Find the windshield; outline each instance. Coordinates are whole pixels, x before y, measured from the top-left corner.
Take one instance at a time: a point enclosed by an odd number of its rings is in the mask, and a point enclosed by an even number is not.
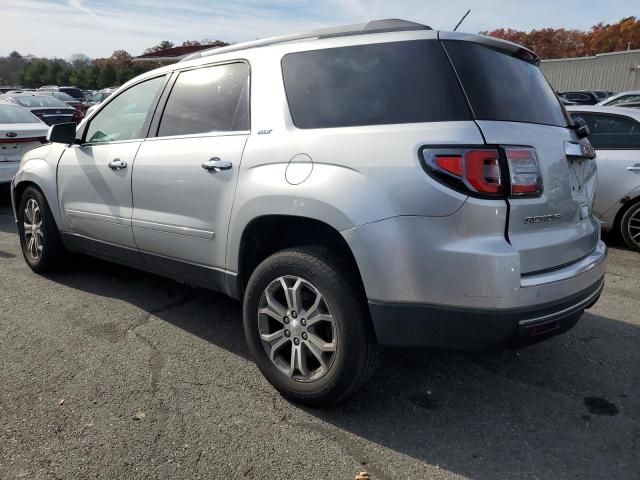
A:
[[[20,107],[11,105],[0,105],[0,124],[34,123],[41,123],[34,115]]]
[[[450,56],[477,119],[534,123],[558,126],[567,126],[568,120],[556,95],[537,66],[514,57],[505,52],[480,44],[464,41],[446,41],[442,42]]]
[[[59,100],[53,97],[49,96],[39,95],[33,96],[16,96],[12,98],[21,106],[29,108],[47,107],[54,108],[69,108],[66,104]]]
[[[640,94],[629,94],[631,95],[626,95],[618,97],[605,104],[611,106],[624,106],[627,104],[635,104],[640,103]]]

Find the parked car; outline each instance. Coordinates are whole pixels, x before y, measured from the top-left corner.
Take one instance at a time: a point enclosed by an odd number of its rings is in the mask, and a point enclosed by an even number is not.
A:
[[[79,123],[84,116],[80,111],[49,95],[43,94],[17,94],[13,95],[9,94],[5,94],[0,100],[5,103],[12,103],[25,108],[49,125],[60,123],[73,122]]]
[[[0,86],[0,95],[1,95],[9,91],[22,89],[22,87],[18,86]]]
[[[82,102],[71,96],[63,92],[57,91],[39,91],[38,94],[41,95],[50,95],[59,100],[63,102],[69,106],[74,108],[80,111],[84,115],[86,113],[88,106],[86,102]]]
[[[571,92],[559,92],[558,95],[562,98],[567,100],[575,104],[586,105],[593,105],[599,102],[600,100],[599,96],[595,92],[589,91],[573,91]]]
[[[49,271],[68,251],[83,252],[219,291],[243,300],[244,330],[251,354],[268,380],[287,397],[304,404],[325,405],[353,393],[373,373],[378,345],[490,348],[531,344],[568,330],[598,298],[603,287],[607,253],[591,211],[597,171],[585,126],[573,123],[538,68],[538,57],[523,47],[491,37],[439,31],[411,22],[389,20],[208,50],[140,76],[121,87],[79,125],[55,125],[50,131],[51,144],[26,154],[11,192],[24,259],[35,272]]]
[[[640,103],[640,91],[626,91],[610,97],[603,101],[598,103],[599,106],[608,106],[625,107],[632,106],[637,107]]]
[[[97,92],[90,97],[89,102],[90,106],[96,105],[101,103],[113,93],[116,89],[114,88],[106,88],[108,89],[103,89]]]
[[[5,103],[0,103],[0,184],[8,184],[17,171],[22,157],[27,152],[41,145],[46,142],[45,138],[49,127],[22,107]]]
[[[44,86],[38,89],[39,92],[49,92],[53,91],[60,92],[64,93],[73,97],[77,100],[81,102],[86,101],[85,95],[79,88],[72,86],[61,86],[47,85],[49,86]]]
[[[590,141],[597,151],[598,174],[598,189],[594,206],[594,212],[603,222],[602,229],[619,231],[626,244],[632,249],[640,252],[640,110],[604,106],[582,107],[567,107],[573,118],[583,118],[590,130]]]

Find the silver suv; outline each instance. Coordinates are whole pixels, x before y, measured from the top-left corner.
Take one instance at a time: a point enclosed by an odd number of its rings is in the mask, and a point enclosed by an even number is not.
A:
[[[242,298],[245,336],[259,369],[282,394],[302,404],[323,405],[351,395],[373,373],[378,345],[451,347],[476,349],[526,345],[568,330],[596,300],[603,288],[606,254],[592,210],[597,170],[584,125],[574,125],[540,72],[536,55],[518,45],[482,36],[436,31],[422,25],[396,19],[266,40],[200,52],[182,62],[143,74],[120,88],[79,126],[57,125],[50,130],[50,144],[26,154],[11,187],[24,258],[33,271],[44,272],[60,263],[65,251],[86,253]]]

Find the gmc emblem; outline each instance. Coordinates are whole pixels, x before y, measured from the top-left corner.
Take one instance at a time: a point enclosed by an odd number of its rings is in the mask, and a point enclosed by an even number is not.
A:
[[[552,222],[559,221],[562,215],[559,214],[551,214],[547,215],[535,216],[529,217],[525,217],[524,224],[535,224]]]

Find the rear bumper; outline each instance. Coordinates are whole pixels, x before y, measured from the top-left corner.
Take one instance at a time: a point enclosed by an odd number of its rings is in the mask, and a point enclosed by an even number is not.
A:
[[[472,350],[482,350],[498,348],[516,348],[536,343],[565,332],[575,325],[585,310],[597,302],[604,286],[603,277],[598,282],[564,300],[541,304],[534,309],[529,307],[503,310],[473,309],[413,304],[397,304],[370,302],[369,305],[377,337],[380,344],[390,346],[425,346]]]

